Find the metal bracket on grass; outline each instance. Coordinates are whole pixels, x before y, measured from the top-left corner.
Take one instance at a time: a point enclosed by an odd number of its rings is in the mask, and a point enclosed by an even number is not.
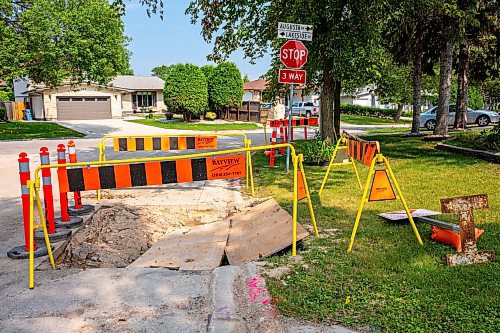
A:
[[[443,213],[458,213],[460,228],[460,236],[462,248],[462,253],[450,254],[446,255],[447,265],[452,266],[467,265],[493,262],[495,257],[494,251],[490,250],[486,251],[478,251],[475,237],[474,210],[484,209],[488,209],[488,196],[484,194],[476,195],[441,199],[441,209]]]

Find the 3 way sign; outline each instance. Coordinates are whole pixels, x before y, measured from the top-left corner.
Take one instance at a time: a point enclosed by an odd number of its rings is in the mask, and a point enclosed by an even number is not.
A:
[[[298,84],[305,84],[306,82],[306,72],[307,71],[303,70],[283,69],[279,69],[279,83]]]
[[[296,24],[292,23],[278,22],[278,38],[292,39],[299,40],[312,41],[312,37],[313,29],[311,25]]]

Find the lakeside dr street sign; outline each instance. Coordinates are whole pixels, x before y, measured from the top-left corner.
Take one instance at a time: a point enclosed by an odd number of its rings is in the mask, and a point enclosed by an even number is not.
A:
[[[279,72],[279,83],[298,84],[305,84],[306,82],[306,72],[305,70],[285,69],[280,69]]]
[[[301,40],[312,41],[313,26],[307,25],[291,23],[279,22],[278,25],[278,38]]]
[[[304,44],[301,41],[289,40],[280,48],[280,59],[284,65],[288,68],[301,68],[307,61],[308,51]]]

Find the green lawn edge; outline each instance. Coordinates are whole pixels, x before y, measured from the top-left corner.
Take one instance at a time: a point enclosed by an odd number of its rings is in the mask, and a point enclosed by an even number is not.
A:
[[[168,129],[186,130],[201,131],[211,131],[234,130],[254,130],[261,129],[263,128],[254,123],[205,123],[207,122],[202,123],[194,122],[190,123],[182,122],[171,122],[165,123],[159,122],[154,119],[139,119],[135,120],[127,120],[127,121],[140,124],[145,125]]]
[[[20,140],[43,139],[68,138],[81,138],[85,136],[85,134],[52,122],[34,122],[12,121],[7,123],[0,123],[0,140]]]

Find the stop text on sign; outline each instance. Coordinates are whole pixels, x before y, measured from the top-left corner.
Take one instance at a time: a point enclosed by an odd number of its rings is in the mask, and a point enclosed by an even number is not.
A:
[[[306,82],[306,71],[304,70],[284,69],[280,69],[279,72],[279,83],[300,84],[305,84]]]
[[[280,58],[284,65],[289,68],[301,68],[307,61],[308,51],[304,44],[300,41],[290,40],[285,43],[280,49]]]

